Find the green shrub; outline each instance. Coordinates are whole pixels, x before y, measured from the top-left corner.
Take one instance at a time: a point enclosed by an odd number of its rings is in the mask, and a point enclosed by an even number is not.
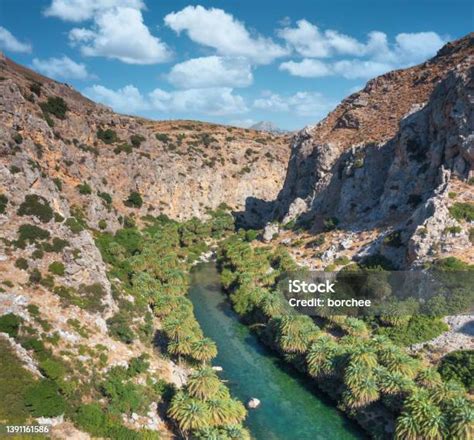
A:
[[[104,230],[107,228],[107,224],[106,220],[102,219],[100,221],[99,219],[98,225],[99,229]]]
[[[387,328],[380,328],[379,333],[387,336],[397,344],[405,346],[427,341],[436,337],[448,329],[448,327],[440,318],[422,315],[413,315],[407,323],[399,326]]]
[[[130,137],[130,141],[133,147],[137,148],[140,147],[141,144],[144,140],[145,142],[145,136],[135,134]]]
[[[36,268],[35,268],[30,272],[29,281],[32,284],[36,284],[41,282],[42,278],[41,272]]]
[[[22,320],[20,317],[12,313],[10,313],[0,316],[0,332],[9,334],[12,337],[17,337],[18,333]]]
[[[128,317],[123,313],[119,313],[110,318],[106,321],[111,335],[115,337],[125,343],[130,344],[134,341],[135,337],[134,333],[131,329],[128,322]]]
[[[8,203],[8,198],[4,194],[0,194],[0,214],[4,214],[6,210],[6,207]]]
[[[21,257],[16,260],[15,265],[18,268],[22,270],[27,270],[28,268],[28,262],[25,258]]]
[[[64,366],[59,362],[55,360],[50,358],[42,359],[39,364],[39,368],[42,374],[46,377],[52,380],[57,381],[63,378],[66,374],[66,370]]]
[[[63,190],[62,189],[62,180],[59,178],[54,178],[53,181],[59,191]]]
[[[455,199],[457,197],[457,193],[455,192],[448,192],[448,197],[451,199]]]
[[[84,228],[82,224],[74,217],[71,217],[66,220],[65,225],[69,227],[69,228],[74,234],[78,234],[84,230]]]
[[[36,242],[41,240],[45,240],[49,239],[50,235],[49,231],[47,231],[41,228],[31,224],[24,224],[19,227],[18,231],[19,237],[17,241],[16,240],[16,245],[21,248],[25,247],[27,242],[32,244]]]
[[[62,120],[66,118],[66,114],[69,109],[65,101],[60,97],[48,97],[47,101],[39,104],[46,116],[52,115]]]
[[[111,205],[113,201],[112,197],[109,193],[105,192],[98,192],[98,196],[108,205]]]
[[[132,146],[127,143],[124,143],[119,145],[114,149],[114,153],[116,154],[120,154],[122,152],[126,152],[124,153],[128,154],[132,153],[133,149]]]
[[[77,188],[80,194],[85,195],[89,195],[92,193],[92,189],[88,183],[86,182],[83,183],[77,186]]]
[[[132,191],[128,197],[124,202],[124,204],[128,207],[136,208],[140,208],[143,204],[143,200],[140,194],[136,191]]]
[[[449,209],[449,211],[454,218],[459,221],[464,220],[468,222],[474,222],[474,204],[470,203],[465,203],[457,202],[452,205]]]
[[[44,197],[39,196],[35,194],[26,195],[24,200],[17,211],[18,215],[23,216],[29,215],[37,217],[41,222],[46,223],[50,221],[53,217],[53,211],[48,202]]]
[[[339,221],[337,218],[333,217],[329,218],[324,220],[324,230],[327,231],[331,231],[337,228],[338,223],[339,225]]]
[[[42,244],[42,247],[45,252],[55,252],[57,253],[62,252],[65,247],[69,246],[70,243],[66,240],[56,237],[54,237],[51,243],[46,242]]]
[[[58,387],[54,381],[48,380],[42,380],[30,386],[25,395],[25,403],[31,414],[35,417],[54,417],[63,414],[66,408],[64,400],[60,394]]]
[[[448,354],[442,359],[437,369],[445,381],[451,380],[455,380],[463,384],[470,392],[474,391],[474,350],[458,350],[460,351],[455,351]]]
[[[156,133],[155,135],[156,139],[162,142],[167,143],[170,141],[170,137],[166,134],[162,133]]]
[[[146,354],[142,354],[141,356],[133,358],[130,360],[127,372],[130,377],[133,377],[142,373],[146,372],[150,366],[149,362],[147,361],[148,357]]]
[[[0,420],[4,423],[20,424],[25,423],[29,415],[25,403],[25,394],[29,387],[34,383],[34,379],[31,373],[25,369],[20,361],[14,353],[8,341],[0,339],[0,388],[1,392],[0,405]]]
[[[462,232],[462,228],[459,226],[449,226],[451,227],[447,227],[444,232],[446,233],[455,234]]]
[[[80,406],[75,416],[74,420],[78,426],[91,434],[95,436],[101,437],[105,434],[104,429],[106,424],[105,415],[103,411],[100,406],[96,403],[89,404],[85,404]]]
[[[37,260],[42,259],[44,255],[44,251],[43,250],[39,248],[34,250],[31,255],[31,258]]]
[[[398,248],[404,245],[401,236],[401,231],[395,231],[383,238],[383,243],[388,246]]]
[[[101,140],[106,144],[112,144],[118,141],[118,137],[116,132],[114,130],[110,129],[102,130],[104,129],[99,129],[97,132],[97,138]]]
[[[55,261],[51,263],[48,268],[49,272],[50,272],[56,275],[63,276],[65,272],[65,267],[63,263],[58,261]]]

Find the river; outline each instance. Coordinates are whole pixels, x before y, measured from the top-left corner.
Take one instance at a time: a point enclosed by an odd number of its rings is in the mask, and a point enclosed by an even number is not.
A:
[[[315,390],[311,381],[290,367],[273,354],[246,326],[239,322],[219,284],[219,275],[214,265],[210,263],[195,266],[189,296],[194,305],[195,315],[205,335],[216,341],[219,353],[213,364],[223,367],[220,377],[225,380],[233,395],[245,403],[252,397],[258,398],[262,403],[257,409],[249,410],[246,424],[255,440],[349,440],[366,438],[356,426]]]

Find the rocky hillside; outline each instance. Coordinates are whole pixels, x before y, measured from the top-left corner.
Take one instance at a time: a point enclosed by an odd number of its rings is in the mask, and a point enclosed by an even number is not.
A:
[[[205,215],[206,210],[225,202],[233,209],[241,210],[250,196],[271,201],[281,187],[289,152],[287,137],[249,130],[190,121],[173,121],[157,122],[118,114],[85,98],[68,86],[38,75],[2,56],[0,60],[0,113],[1,117],[0,148],[2,159],[2,187],[7,188],[25,185],[49,198],[59,199],[50,186],[53,180],[62,182],[61,196],[71,205],[83,205],[94,228],[101,219],[106,221],[110,227],[117,227],[116,217],[134,214],[138,216],[164,214],[180,219]],[[143,203],[136,209],[131,209],[124,204],[131,192],[140,193]],[[91,194],[81,194],[76,188],[83,183],[91,187]],[[99,194],[110,194],[111,202],[106,204]],[[13,167],[22,171],[17,174],[8,171]]]
[[[105,263],[97,246],[98,235],[105,237],[123,227],[143,226],[146,216],[160,217],[167,225],[165,215],[175,219],[208,218],[209,211],[225,204],[227,210],[244,211],[249,199],[273,200],[282,186],[289,154],[289,139],[285,136],[192,121],[168,121],[158,122],[118,114],[85,98],[69,86],[44,77],[1,56],[0,61],[0,297],[0,351],[9,359],[13,354],[38,377],[53,378],[43,362],[64,365],[75,387],[106,376],[112,367],[128,365],[146,356],[150,365],[146,374],[134,378],[136,390],[145,382],[183,384],[186,372],[170,359],[157,353],[150,340],[149,330],[160,326],[141,296],[144,289],[128,287],[129,281],[108,276],[111,267]],[[172,425],[156,412],[156,396],[148,396],[146,402],[155,401],[137,414],[129,411],[120,424],[135,430],[159,431],[162,438],[169,438]],[[105,248],[117,259],[133,258],[126,251],[127,245],[133,249],[140,236],[124,232],[122,246],[109,242]],[[61,418],[53,420],[55,438],[90,438],[87,434],[78,432],[70,422]],[[197,223],[190,223],[190,232],[182,230],[182,241],[191,247]],[[20,334],[15,340],[4,333],[13,320],[11,335],[17,333],[18,319],[22,320]],[[44,345],[48,355],[38,355],[36,348]],[[135,337],[131,338],[127,328],[134,327]],[[147,328],[148,337],[137,338]],[[0,405],[0,422],[5,408]],[[13,360],[4,367],[14,368]]]
[[[275,215],[283,224],[300,226],[316,234],[337,226],[344,239],[355,243],[368,234],[363,246],[352,246],[352,256],[361,257],[376,253],[383,255],[399,267],[422,263],[439,255],[457,255],[472,262],[472,229],[474,192],[472,181],[474,160],[473,77],[474,38],[471,34],[442,48],[434,58],[418,66],[388,73],[369,81],[364,89],[348,97],[323,121],[302,131],[294,138],[285,184],[278,197]],[[323,256],[326,264],[333,262],[337,255],[338,244],[334,243]]]

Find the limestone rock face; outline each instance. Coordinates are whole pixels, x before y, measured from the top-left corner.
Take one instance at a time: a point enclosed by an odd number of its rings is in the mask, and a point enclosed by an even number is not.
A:
[[[474,122],[474,70],[471,66],[474,55],[473,36],[469,35],[441,50],[436,57],[421,65],[406,70],[394,71],[370,81],[362,91],[347,98],[319,124],[306,128],[296,135],[293,141],[285,183],[276,202],[274,216],[284,222],[295,219],[315,231],[327,218],[336,218],[342,230],[348,231],[380,228],[386,234],[397,234],[399,246],[385,246],[382,241],[371,250],[390,257],[398,266],[405,266],[420,262],[433,255],[435,245],[443,249],[469,247],[468,231],[464,230],[457,234],[445,234],[446,229],[457,225],[447,209],[452,203],[447,196],[456,181],[465,182],[473,176]],[[473,192],[466,183],[469,194],[463,194],[466,199],[474,199]],[[419,227],[428,229],[429,233],[415,234]]]

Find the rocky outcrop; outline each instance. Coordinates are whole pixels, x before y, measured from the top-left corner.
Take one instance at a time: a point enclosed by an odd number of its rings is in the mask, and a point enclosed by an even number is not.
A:
[[[451,202],[447,196],[453,178],[465,181],[472,177],[474,162],[473,70],[471,66],[474,49],[471,35],[440,50],[436,57],[428,62],[410,69],[392,72],[369,82],[363,91],[348,98],[320,124],[304,129],[294,138],[285,183],[276,203],[275,216],[284,223],[294,220],[314,231],[321,230],[324,220],[335,218],[343,230],[350,231],[379,228],[387,239],[380,239],[370,251],[382,253],[401,266],[422,261],[433,253],[434,247],[454,239],[457,247],[470,246],[466,229],[455,238],[443,231],[457,224],[447,210]],[[415,234],[419,227],[427,229],[427,233]]]

